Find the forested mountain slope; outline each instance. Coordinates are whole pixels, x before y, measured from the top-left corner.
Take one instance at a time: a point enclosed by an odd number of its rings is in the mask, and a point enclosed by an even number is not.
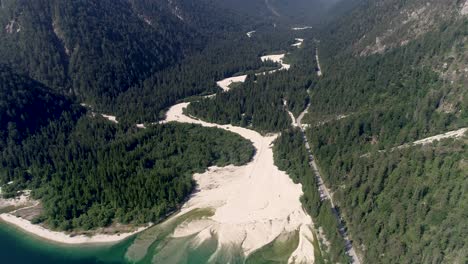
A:
[[[14,73],[11,69],[4,65],[0,65],[0,149],[4,150],[9,145],[21,144],[22,140],[34,134],[43,127],[48,125],[52,121],[59,119],[65,114],[74,120],[84,113],[84,109],[70,100],[52,91],[42,84],[27,77]]]
[[[346,31],[351,23],[365,22],[367,17],[375,17],[376,9],[368,6],[358,8],[347,17],[336,23],[322,33],[323,37],[319,45],[322,66],[325,76],[317,88],[313,91],[312,98],[314,103],[313,116],[319,119],[341,115],[359,115],[380,109],[387,115],[394,111],[404,112],[412,110],[412,115],[397,114],[402,117],[397,134],[392,132],[386,134],[396,136],[400,132],[400,141],[410,141],[446,129],[459,127],[466,123],[467,91],[464,87],[468,79],[466,68],[467,48],[465,43],[467,32],[467,17],[460,14],[459,6],[447,1],[443,8],[432,10],[440,16],[449,10],[456,14],[436,23],[432,29],[413,40],[375,54],[363,56],[357,45],[360,40],[359,34],[371,34],[360,27],[355,27],[350,31]],[[414,126],[418,123],[424,127],[415,128],[409,138],[405,138],[409,132],[404,125]],[[394,43],[400,43],[405,38],[405,34],[396,34],[400,38]],[[356,16],[353,14],[367,11],[369,16]],[[371,28],[374,23],[366,21],[367,28]],[[412,4],[421,3],[418,1],[409,1],[408,5]],[[405,9],[407,5],[403,5],[400,9]],[[431,15],[426,19],[434,19]],[[334,63],[337,59],[341,63]]]
[[[468,203],[465,193],[467,174],[466,165],[466,137],[403,149],[393,148],[426,137],[468,126],[468,75],[466,70],[468,17],[461,11],[465,1],[403,1],[383,0],[379,1],[362,1],[349,13],[322,30],[318,45],[323,75],[315,87],[310,90],[311,100],[310,114],[306,118],[310,124],[308,136],[326,184],[331,188],[349,229],[349,233],[365,263],[466,263],[467,229],[463,207]]]
[[[227,132],[182,125],[168,125],[140,131],[134,126],[137,121],[156,122],[161,116],[161,110],[183,98],[209,91],[216,91],[215,80],[238,73],[257,69],[269,64],[260,61],[258,56],[264,52],[288,45],[288,41],[269,33],[256,35],[257,39],[248,41],[241,23],[247,23],[234,14],[223,13],[208,1],[195,5],[193,1],[32,1],[1,1],[0,17],[1,29],[0,60],[8,66],[2,66],[2,141],[0,182],[4,196],[13,196],[23,189],[32,189],[33,197],[41,200],[42,214],[34,222],[45,222],[47,227],[66,230],[83,230],[119,223],[140,223],[159,220],[169,212],[177,208],[193,189],[191,174],[212,165],[240,164],[248,161],[254,152],[251,144]],[[120,125],[110,124],[93,111],[104,111],[124,116],[128,120]],[[92,111],[80,106],[81,101],[92,106]],[[227,39],[214,41],[215,33]],[[233,49],[238,49],[238,56],[232,56]],[[152,191],[143,191],[144,185]]]
[[[164,1],[160,0],[108,1],[87,0],[83,1],[48,1],[4,0],[0,12],[0,37],[2,41],[0,45],[0,61],[64,94],[74,94],[81,101],[99,108],[108,110],[118,95],[141,82],[153,74],[175,64],[195,51],[202,50],[213,37],[235,31],[243,32],[243,26],[252,21],[221,8],[212,1]]]
[[[178,208],[194,188],[192,173],[204,171],[208,166],[247,163],[255,152],[250,142],[237,135],[215,129],[207,129],[192,125],[160,125],[143,130],[137,129],[134,125],[128,126],[114,124],[91,112],[86,113],[84,108],[38,82],[14,72],[6,66],[0,66],[0,184],[3,196],[12,197],[26,189],[32,190],[33,197],[41,201],[32,219],[34,223],[44,222],[46,226],[53,229],[82,231],[115,224],[140,224],[159,221],[170,212]]]
[[[19,1],[6,1],[0,15],[2,27],[1,33],[2,41],[0,48],[2,61],[61,92],[73,93],[79,96],[82,100],[92,102],[104,102],[113,98],[136,82],[145,78],[152,72],[164,68],[178,60],[183,54],[182,41],[183,35],[176,26],[172,26],[170,21],[164,21],[160,28],[153,27],[135,13],[127,1]]]
[[[133,122],[156,121],[164,109],[178,100],[205,92],[214,92],[212,81],[243,70],[259,69],[257,56],[269,48],[278,49],[281,45],[259,35],[250,44],[245,42],[245,32],[258,28],[265,28],[269,31],[274,30],[270,16],[262,16],[262,12],[270,12],[263,1],[233,3],[232,1],[155,0],[107,1],[88,0],[82,1],[52,1],[4,0],[0,12],[0,61],[13,69],[38,81],[63,94],[76,96],[77,101],[91,105],[94,110],[115,114],[118,118]],[[306,5],[304,1],[296,0],[287,4],[271,2],[282,8],[289,18],[303,6],[315,13],[323,3],[314,0]],[[296,24],[298,20],[281,19],[276,21],[285,27],[291,23]],[[225,50],[236,49],[241,53],[235,58]],[[141,93],[143,98],[153,97],[153,100],[140,100]],[[197,76],[205,76],[201,82]],[[244,51],[251,52],[244,55]],[[177,82],[184,79],[184,83]]]
[[[295,25],[301,25],[314,26],[322,23],[329,18],[344,1],[346,6],[348,4],[343,0],[272,0],[240,0],[236,1],[226,0],[219,0],[221,5],[238,13],[248,14],[249,16],[262,19],[278,25],[284,24]]]

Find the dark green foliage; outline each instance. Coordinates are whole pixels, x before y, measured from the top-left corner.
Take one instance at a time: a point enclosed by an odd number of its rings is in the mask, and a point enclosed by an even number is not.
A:
[[[46,222],[51,228],[66,229],[87,229],[109,225],[114,221],[122,223],[142,223],[158,221],[168,213],[176,209],[188,197],[194,186],[191,174],[204,171],[208,166],[233,164],[240,165],[250,160],[254,151],[249,142],[234,134],[211,128],[207,129],[198,126],[170,124],[162,126],[158,125],[141,131],[125,131],[104,120],[96,120],[85,117],[78,122],[71,132],[60,130],[59,123],[51,124],[37,135],[26,140],[20,145],[14,146],[7,152],[2,153],[2,169],[8,178],[3,180],[26,183],[28,187],[33,188],[35,197],[41,199],[45,210]]]
[[[149,25],[133,11],[129,3],[125,1],[103,1],[88,0],[84,1],[12,1],[9,8],[1,11],[2,26],[13,20],[21,30],[9,33],[2,30],[1,35],[5,40],[0,47],[2,61],[23,72],[27,72],[32,77],[61,92],[73,91],[83,100],[91,103],[104,103],[127,89],[138,81],[148,77],[151,72],[162,69],[175,62],[183,54],[180,39],[171,31],[161,32]]]
[[[258,56],[267,50],[277,49],[288,44],[282,35],[278,36],[270,32],[259,33],[251,40],[243,32],[230,35],[227,40],[218,40],[209,45],[202,51],[184,60],[179,64],[154,74],[143,82],[117,97],[116,105],[109,105],[109,111],[113,112],[126,121],[134,123],[153,122],[162,118],[165,110],[179,100],[196,95],[214,93],[220,89],[216,85],[217,81],[236,74],[255,71],[263,67],[272,65],[268,63],[262,63]]]
[[[17,72],[21,72],[61,92],[69,92],[68,62],[68,58],[64,48],[60,40],[53,30],[53,9],[49,8],[51,1],[37,0],[39,1],[11,0],[9,1],[2,1],[3,8],[0,9],[0,23],[1,25],[0,36],[2,40],[0,44],[0,63],[7,64]],[[12,25],[11,30],[5,30],[5,25]]]
[[[326,249],[323,243],[322,247],[327,252],[323,252],[323,257],[332,263],[345,263],[350,261],[345,252],[345,243],[338,231],[339,225],[332,210],[331,205],[328,201],[321,202],[316,179],[312,169],[309,164],[309,159],[301,131],[298,129],[291,129],[282,132],[281,136],[275,141],[274,148],[274,155],[275,163],[279,169],[286,171],[295,183],[302,183],[303,195],[301,198],[302,203],[307,212],[312,216],[317,230],[322,228],[326,238],[330,243],[330,247]]]
[[[70,119],[77,119],[80,115],[84,113],[84,109],[72,103],[72,101],[62,96],[50,91],[47,87],[27,77],[16,74],[9,68],[0,64],[0,149],[5,149],[7,144],[18,144],[25,138],[33,134],[42,127],[48,125],[50,121],[58,119],[63,115],[67,115]]]
[[[249,75],[245,83],[239,85],[227,92],[219,92],[215,98],[208,98],[191,104],[187,110],[190,114],[215,123],[239,125],[252,128],[261,132],[273,132],[280,131],[290,126],[291,120],[285,108],[284,102],[287,102],[287,106],[293,113],[297,115],[304,109],[308,102],[307,89],[312,86],[315,80],[315,69],[309,65],[313,62],[313,45],[294,51],[303,56],[296,61],[289,71],[281,71],[271,74]]]
[[[466,35],[466,20],[449,19],[422,36],[402,47],[394,48],[382,54],[361,57],[354,53],[353,41],[361,37],[368,27],[379,27],[368,21],[359,26],[354,23],[339,24],[324,35],[320,46],[321,62],[325,75],[311,91],[311,106],[309,120],[312,125],[307,134],[323,177],[335,194],[335,203],[339,204],[341,212],[358,251],[366,263],[464,263],[466,259],[466,239],[468,235],[465,222],[467,197],[461,189],[466,189],[466,139],[427,147],[421,146],[397,150],[391,148],[426,137],[468,126],[466,77],[458,79],[438,70],[440,60],[460,56],[466,48],[462,36]],[[356,17],[354,21],[362,21],[370,17]],[[412,1],[398,1],[403,6]],[[343,119],[335,120],[341,115],[346,115]]]
[[[54,229],[87,229],[109,225],[115,221],[123,223],[145,223],[151,221],[156,222],[178,207],[188,196],[193,189],[192,173],[204,171],[208,166],[246,163],[253,155],[254,149],[251,143],[237,135],[212,128],[206,129],[198,126],[169,124],[164,126],[158,125],[140,131],[132,125],[128,127],[118,126],[98,117],[87,117],[82,107],[51,91],[43,85],[26,77],[13,73],[8,67],[0,66],[0,185],[5,196],[10,197],[16,195],[18,190],[32,189],[35,198],[41,199],[44,209],[44,214],[34,222],[45,222]],[[10,181],[14,184],[3,185]]]
[[[127,122],[153,122],[160,118],[164,109],[181,99],[197,94],[216,91],[214,81],[239,72],[258,69],[261,64],[256,57],[264,51],[285,46],[284,39],[257,34],[255,40],[246,38],[245,32],[261,22],[251,23],[253,19],[222,9],[215,1],[200,1],[184,0],[170,1],[124,0],[44,1],[5,0],[0,11],[0,38],[0,62],[64,94],[76,96],[78,100],[92,106],[96,110],[114,113]]]
[[[342,155],[332,161],[326,173],[333,183],[337,181],[343,188],[336,188],[336,197],[341,203],[342,212],[348,221],[348,226],[356,244],[360,244],[367,263],[449,263],[462,263],[467,257],[466,252],[468,232],[466,221],[468,198],[466,194],[467,184],[467,145],[466,140],[446,141],[425,147],[421,146],[381,153],[376,152],[367,157],[360,157],[356,155]],[[319,157],[323,157],[325,153],[319,148],[317,152]]]

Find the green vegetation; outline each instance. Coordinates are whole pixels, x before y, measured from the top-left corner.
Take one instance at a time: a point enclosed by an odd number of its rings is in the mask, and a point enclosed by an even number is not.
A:
[[[10,146],[8,151],[1,154],[3,176],[2,182],[13,181],[34,189],[34,197],[41,199],[44,209],[45,222],[52,228],[65,230],[82,228],[87,229],[109,225],[114,221],[120,223],[139,223],[156,222],[178,207],[190,194],[194,186],[192,176],[193,172],[201,172],[212,165],[242,164],[249,161],[254,151],[250,143],[237,135],[215,129],[206,129],[198,126],[169,124],[162,126],[156,126],[137,132],[126,131],[102,120],[96,120],[85,117],[79,120],[70,133],[56,130],[59,123],[52,124],[33,137],[23,141],[21,145]]]
[[[350,262],[345,252],[345,243],[338,231],[339,225],[332,211],[331,204],[327,201],[321,201],[316,179],[312,169],[309,164],[309,158],[302,135],[302,132],[298,129],[291,129],[282,132],[281,136],[275,141],[274,148],[274,155],[275,163],[279,169],[286,171],[295,183],[302,184],[304,194],[301,198],[302,203],[307,212],[311,215],[314,220],[316,230],[322,229],[325,236],[320,238],[328,240],[329,246],[325,245],[328,243],[322,241],[321,248],[324,249],[321,253],[323,259],[330,263],[343,263]]]
[[[177,209],[193,190],[194,185],[191,175],[195,172],[202,172],[209,166],[234,164],[238,165],[248,162],[253,155],[254,149],[250,142],[235,134],[211,128],[206,129],[199,126],[171,124],[151,126],[149,129],[139,130],[133,126],[128,127],[115,125],[101,118],[86,116],[84,109],[29,78],[15,74],[7,67],[1,66],[0,79],[0,125],[0,181],[2,185],[13,180],[13,184],[3,186],[3,192],[8,196],[15,195],[17,191],[28,188],[33,190],[33,197],[41,199],[45,213],[34,221],[45,221],[50,228],[65,230],[88,229],[109,225],[114,222],[125,223],[137,223],[156,222],[173,210]]]
[[[254,19],[222,9],[214,1],[177,1],[176,5],[183,20],[173,14],[174,6],[166,1],[159,0],[149,1],[145,0],[119,1],[108,0],[60,1],[30,1],[11,0],[2,2],[0,13],[0,36],[3,40],[0,46],[0,63],[6,64],[16,72],[26,75],[62,94],[76,96],[77,101],[86,103],[98,111],[116,114],[122,122],[133,123],[154,122],[160,119],[165,109],[180,100],[190,96],[218,91],[214,81],[242,72],[252,71],[270,64],[263,64],[257,57],[264,52],[286,46],[283,37],[271,32],[256,34],[255,40],[246,38],[245,31],[253,25],[261,25],[263,21],[252,23]]]
[[[290,126],[291,120],[285,109],[284,102],[287,102],[287,106],[294,114],[298,114],[305,108],[308,103],[307,89],[315,84],[315,68],[310,66],[314,60],[314,50],[313,45],[304,44],[304,48],[293,51],[300,54],[302,58],[297,64],[293,65],[289,71],[280,71],[274,74],[258,75],[248,75],[245,83],[237,85],[228,92],[219,92],[215,98],[207,98],[198,102],[192,103],[188,108],[188,113],[208,121],[223,124],[231,124],[246,127],[250,127],[263,133],[280,131]]]
[[[154,74],[143,82],[133,87],[124,93],[120,94],[116,101],[116,105],[112,105],[108,106],[109,111],[115,113],[126,122],[138,123],[145,122],[153,122],[160,119],[164,116],[164,111],[169,107],[179,100],[192,96],[203,94],[208,94],[215,93],[221,89],[215,84],[219,80],[244,72],[255,70],[264,66],[271,66],[271,64],[261,62],[258,56],[266,46],[262,44],[272,40],[271,36],[266,36],[255,42],[246,40],[244,36],[233,36],[226,40],[221,40],[209,45],[202,51],[182,61],[181,63]],[[273,41],[274,46],[279,45],[279,41]],[[234,57],[231,50],[237,50]]]
[[[217,97],[193,102],[187,110],[190,114],[211,122],[249,127],[263,133],[282,132],[274,145],[275,163],[303,187],[302,203],[317,225],[316,256],[319,263],[349,262],[330,203],[320,201],[316,180],[310,167],[301,132],[291,128],[287,108],[296,116],[311,102],[310,114],[303,120],[311,125],[306,133],[326,184],[330,186],[355,246],[365,263],[465,263],[467,258],[467,139],[449,140],[428,145],[392,150],[396,146],[429,136],[468,126],[468,95],[466,75],[468,20],[458,12],[463,1],[383,0],[357,0],[345,5],[354,9],[321,30],[299,36],[283,24],[271,29],[271,22],[290,20],[289,14],[301,15],[303,6],[309,6],[305,0],[294,6],[278,1],[269,1],[270,8],[282,8],[281,19],[268,8],[260,12],[266,19],[254,23],[244,15],[265,6],[263,1],[249,1],[250,10],[241,13],[243,2],[231,4],[236,12],[220,12],[214,1],[176,1],[179,14],[173,14],[172,1],[131,0],[31,1],[10,0],[1,2],[0,19],[0,180],[5,195],[9,197],[26,188],[32,189],[34,197],[42,200],[45,212],[33,222],[44,222],[52,228],[63,230],[91,229],[116,223],[142,223],[159,221],[180,206],[195,187],[191,175],[212,165],[243,164],[252,157],[254,150],[250,143],[231,133],[192,125],[156,125],[144,130],[135,129],[134,124],[159,121],[168,107],[181,100],[217,92]],[[258,71],[276,67],[271,63],[262,63],[258,57],[279,50],[289,52],[287,60],[293,64],[289,71],[255,76]],[[284,246],[277,240],[250,257],[253,262],[259,256],[270,261],[284,262],[283,254],[293,242]],[[237,84],[224,94],[216,85],[216,81],[243,73],[249,74],[245,84]],[[85,110],[78,102],[90,104],[94,110],[118,115],[120,125],[112,124]],[[170,240],[147,245],[156,251],[166,245],[188,249],[188,241]],[[240,248],[225,248],[219,257],[225,262],[242,257]],[[315,44],[319,48],[323,77],[317,78],[315,74]],[[301,49],[289,47],[294,37],[306,38]],[[257,31],[250,39],[245,34],[253,25]],[[188,259],[188,255],[174,254],[175,258]],[[213,250],[214,242],[210,241],[207,252]],[[174,247],[166,251],[173,257]],[[220,6],[231,6],[223,0]]]
[[[161,69],[177,61],[182,53],[181,40],[184,32],[175,33],[176,25],[172,26],[172,31],[157,30],[146,23],[134,13],[128,2],[107,0],[101,1],[88,0],[84,1],[11,1],[1,13],[2,26],[11,20],[15,21],[21,30],[10,33],[2,30],[0,34],[4,40],[0,46],[1,61],[9,64],[19,71],[28,73],[32,77],[57,90],[66,93],[71,91],[85,101],[96,103],[106,102],[131,86],[149,76],[151,72]]]
[[[15,73],[7,66],[0,64],[0,149],[5,150],[9,144],[12,145],[19,143],[23,139],[38,131],[42,126],[46,125],[51,121],[62,117],[66,114],[69,119],[75,120],[84,113],[84,109],[74,104],[71,100],[51,91],[43,85],[27,77]]]
[[[335,196],[340,202],[343,215],[348,221],[348,227],[356,243],[361,245],[367,263],[395,263],[422,263],[433,262],[460,263],[466,260],[467,232],[465,223],[468,200],[466,193],[467,185],[467,170],[466,161],[468,157],[467,139],[461,140],[448,140],[424,147],[418,146],[384,153],[374,152],[368,157],[360,157],[352,154],[339,156],[331,162],[326,173],[331,180],[344,187],[336,189]],[[317,153],[319,161],[325,160],[327,154],[319,147]]]
[[[462,263],[467,259],[466,250],[468,232],[465,225],[467,197],[462,190],[466,189],[466,139],[393,150],[394,147],[426,137],[468,126],[466,78],[460,74],[460,64],[466,51],[464,37],[467,33],[466,19],[447,18],[432,27],[428,32],[400,47],[395,45],[384,53],[365,56],[359,56],[358,40],[365,34],[378,36],[380,27],[372,23],[372,17],[377,16],[372,5],[363,5],[357,9],[361,16],[343,18],[322,32],[320,46],[320,57],[324,75],[314,88],[310,90],[311,106],[307,120],[311,125],[307,135],[323,177],[334,193],[334,202],[338,205],[358,252],[366,263]],[[397,10],[404,10],[419,1],[399,2]],[[443,69],[445,61],[451,70]],[[392,39],[397,44],[403,39]]]

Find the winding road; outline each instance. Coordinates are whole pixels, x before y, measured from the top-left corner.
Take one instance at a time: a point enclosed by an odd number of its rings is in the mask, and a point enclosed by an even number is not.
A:
[[[351,258],[353,263],[358,264],[362,264],[353,246],[352,241],[347,234],[345,224],[342,218],[338,209],[335,205],[333,198],[332,192],[325,185],[318,166],[315,160],[310,147],[305,131],[305,127],[302,123],[302,120],[305,115],[310,107],[310,103],[300,115],[295,119],[291,112],[290,114],[296,127],[299,127],[302,133],[303,141],[304,139],[306,149],[309,155],[309,164],[314,172],[316,179],[321,201],[329,200],[334,214],[339,224],[339,233],[343,238],[345,242],[345,249],[347,253]]]

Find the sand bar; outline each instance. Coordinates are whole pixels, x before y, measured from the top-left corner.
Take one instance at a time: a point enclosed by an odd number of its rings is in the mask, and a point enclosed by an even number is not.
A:
[[[272,144],[278,135],[263,136],[257,132],[249,129],[228,125],[218,125],[191,118],[183,114],[183,109],[187,107],[189,103],[181,103],[170,108],[165,122],[174,122],[198,124],[207,127],[215,127],[233,132],[251,141],[256,149],[256,153],[251,162],[243,166],[211,167],[207,172],[193,175],[198,185],[196,192],[183,207],[177,217],[196,208],[212,208],[216,211],[213,216],[201,221],[196,221],[179,226],[174,233],[175,237],[186,236],[208,230],[216,234],[221,245],[240,245],[246,255],[271,242],[283,232],[288,232],[311,226],[313,220],[303,210],[300,200],[302,193],[302,188],[300,184],[294,184],[288,175],[274,166]],[[301,259],[313,259],[313,251],[302,252],[299,248],[295,255]],[[308,249],[313,245],[305,246],[303,241],[301,248]]]
[[[247,75],[242,75],[240,76],[239,76],[227,78],[217,82],[217,85],[220,87],[226,92],[230,90],[230,85],[233,83],[242,83],[246,81]]]

